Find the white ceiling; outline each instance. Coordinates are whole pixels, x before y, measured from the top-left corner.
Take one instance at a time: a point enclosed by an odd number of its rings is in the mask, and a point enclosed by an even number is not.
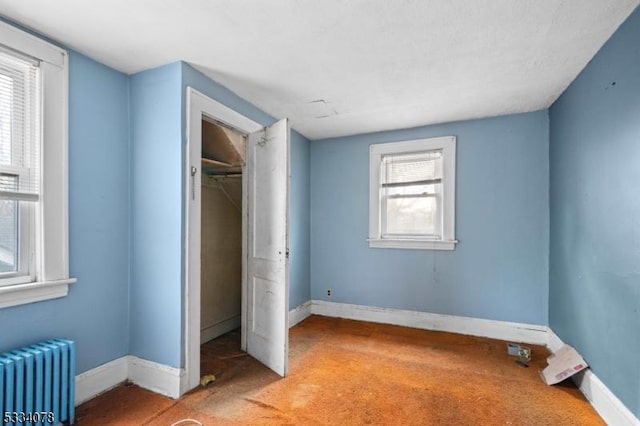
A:
[[[290,117],[293,128],[313,139],[537,110],[549,107],[631,12],[640,0],[287,0],[270,1],[256,0],[0,0],[0,14],[128,74],[183,59],[276,118]]]

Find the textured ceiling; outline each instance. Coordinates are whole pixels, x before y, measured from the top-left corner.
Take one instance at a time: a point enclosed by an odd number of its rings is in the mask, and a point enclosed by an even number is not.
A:
[[[640,0],[328,0],[283,0],[267,2],[262,0],[108,0],[0,0],[0,14],[120,70],[131,73],[183,59],[276,118],[289,117],[294,128],[313,139],[537,110],[549,107],[631,12]]]

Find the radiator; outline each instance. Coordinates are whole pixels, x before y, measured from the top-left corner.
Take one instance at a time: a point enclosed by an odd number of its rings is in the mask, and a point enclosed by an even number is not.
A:
[[[0,354],[0,413],[4,416],[0,420],[0,424],[17,424],[27,426],[47,425],[65,423],[74,424],[75,414],[75,342],[63,339],[52,339]]]

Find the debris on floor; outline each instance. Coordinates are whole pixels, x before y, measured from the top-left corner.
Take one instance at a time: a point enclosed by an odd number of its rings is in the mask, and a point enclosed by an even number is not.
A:
[[[506,356],[506,342],[492,339],[313,315],[289,330],[289,375],[284,379],[250,356],[236,357],[240,353],[241,335],[235,331],[204,344],[201,350],[200,376],[213,373],[217,379],[206,387],[199,386],[176,401],[136,386],[119,386],[81,405],[77,410],[78,426],[107,425],[125,425],[200,426],[180,419],[194,419],[205,425],[358,425],[362,424],[399,425],[529,425],[560,425],[603,426],[604,422],[574,384],[565,382],[560,390],[542,384],[538,373],[548,365],[546,347],[518,342],[531,348],[532,359],[528,369],[515,364],[516,357]]]
[[[212,383],[216,380],[216,376],[213,374],[208,374],[201,377],[200,384],[201,386],[205,387]]]
[[[556,384],[587,368],[587,364],[574,348],[565,344],[563,347],[547,358],[548,366],[543,370],[540,373],[542,380],[548,385]]]
[[[525,367],[529,367],[529,363],[531,360],[531,349],[520,345],[515,343],[507,343],[507,347],[508,355],[513,356],[517,356],[518,358],[516,362]]]

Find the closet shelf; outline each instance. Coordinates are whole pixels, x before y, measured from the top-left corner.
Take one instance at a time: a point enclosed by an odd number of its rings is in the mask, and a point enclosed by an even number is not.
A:
[[[220,125],[203,120],[202,123],[202,139],[203,143],[202,156],[202,168],[217,174],[219,173],[224,174],[241,172],[244,161],[244,137],[238,133],[228,129]]]

